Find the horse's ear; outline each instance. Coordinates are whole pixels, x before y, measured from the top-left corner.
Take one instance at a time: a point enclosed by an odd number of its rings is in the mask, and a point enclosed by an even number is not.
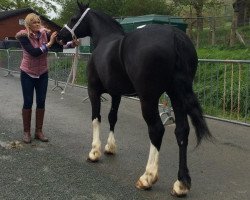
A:
[[[80,10],[81,10],[82,6],[82,4],[77,0],[77,4]]]
[[[85,4],[79,2],[79,0],[77,0],[77,3],[80,10],[83,10],[89,7],[89,3]]]

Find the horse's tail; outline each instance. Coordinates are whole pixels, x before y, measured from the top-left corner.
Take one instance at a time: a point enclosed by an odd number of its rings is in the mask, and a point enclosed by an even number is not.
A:
[[[197,146],[199,145],[203,138],[208,139],[212,139],[213,137],[210,132],[208,128],[207,124],[203,116],[203,111],[194,92],[193,93],[192,83],[197,69],[198,61],[197,55],[195,50],[191,42],[187,36],[182,33],[178,32],[175,36],[175,50],[177,55],[176,66],[177,73],[181,74],[177,79],[178,84],[179,86],[178,91],[179,98],[182,102],[185,110],[190,117],[195,130],[197,141]]]
[[[195,129],[196,136],[197,140],[197,146],[199,145],[203,138],[212,140],[211,139],[213,138],[210,132],[206,122],[204,118],[202,109],[195,94],[194,94],[192,90],[191,92],[185,95],[185,98],[183,95],[183,102],[188,115],[189,115],[192,123]]]

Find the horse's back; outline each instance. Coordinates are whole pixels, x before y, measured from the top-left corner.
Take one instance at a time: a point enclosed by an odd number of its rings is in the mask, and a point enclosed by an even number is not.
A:
[[[171,87],[171,83],[178,73],[181,73],[185,76],[190,76],[192,79],[197,67],[197,57],[195,49],[192,43],[186,34],[182,31],[174,27],[166,25],[149,25],[144,28],[138,29],[126,35],[124,41],[122,53],[125,67],[130,78],[136,87],[140,83],[144,83],[144,88],[155,88],[159,93],[168,89],[165,87]]]
[[[187,56],[194,57],[192,58],[197,59],[196,51],[193,44],[189,38],[186,33],[179,29],[170,25],[151,24],[144,27],[145,28],[138,29],[126,35],[124,41],[124,50],[129,56],[129,52],[133,52],[133,55],[138,56],[136,52],[142,56],[148,57],[148,56],[156,58],[164,55],[164,58],[170,61],[175,58],[176,51],[175,51],[178,47],[178,45],[185,49],[182,50],[187,50]]]

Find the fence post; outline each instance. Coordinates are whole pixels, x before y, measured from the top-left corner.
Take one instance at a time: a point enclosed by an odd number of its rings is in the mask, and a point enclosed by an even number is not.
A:
[[[233,84],[234,78],[234,66],[232,62],[231,67],[231,89],[230,87],[231,93],[231,101],[230,116],[230,120],[232,118],[233,108],[233,100],[234,102],[233,93],[233,88],[234,82]]]
[[[225,116],[226,106],[226,78],[227,66],[225,63],[224,68],[224,81],[223,86],[224,84],[223,93],[223,116]]]
[[[59,85],[58,77],[57,70],[57,65],[53,68],[55,68],[54,71],[55,76],[54,79],[55,86],[51,89],[52,91],[56,89],[58,87],[62,90],[64,89],[60,86]],[[56,62],[57,64],[59,59],[59,58],[56,52],[53,52],[55,56]]]
[[[239,66],[239,71],[238,86],[238,101],[237,114],[237,118],[239,121],[240,115],[240,98],[241,84],[241,67],[242,67],[240,63]]]
[[[6,76],[11,75],[10,64],[10,56],[9,49],[6,50],[7,54],[7,74],[4,75],[4,77],[8,77]]]

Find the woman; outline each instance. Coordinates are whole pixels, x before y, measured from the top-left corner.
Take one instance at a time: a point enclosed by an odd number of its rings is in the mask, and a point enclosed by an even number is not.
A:
[[[49,37],[49,30],[41,26],[41,20],[39,16],[33,13],[31,13],[26,16],[25,21],[25,30],[19,31],[16,35],[16,37],[19,41],[23,49],[23,56],[22,61],[20,66],[21,72],[20,76],[23,96],[23,107],[22,111],[23,125],[23,140],[26,144],[31,142],[31,135],[30,131],[31,123],[31,118],[33,101],[34,91],[36,92],[36,119],[35,138],[43,142],[48,142],[48,139],[45,135],[43,131],[43,125],[45,109],[45,103],[47,91],[48,81],[48,74],[47,53],[49,48],[54,44],[57,32],[53,32]],[[67,45],[73,47],[75,44]]]

